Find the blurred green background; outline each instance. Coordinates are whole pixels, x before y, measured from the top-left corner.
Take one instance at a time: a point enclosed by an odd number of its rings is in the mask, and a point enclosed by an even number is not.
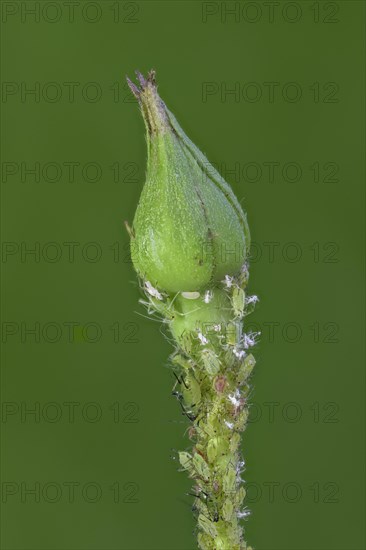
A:
[[[128,239],[122,221],[132,219],[144,179],[146,153],[143,123],[137,105],[126,91],[124,75],[156,68],[161,95],[193,141],[217,164],[248,212],[253,241],[250,290],[262,300],[249,320],[252,329],[263,332],[255,353],[258,361],[253,383],[251,423],[243,439],[250,516],[246,523],[247,538],[256,550],[364,550],[364,277],[364,2],[184,2],[152,1],[122,2],[105,0],[97,2],[2,2],[2,256],[3,280],[2,319],[2,550],[188,550],[195,548],[195,525],[191,512],[190,482],[174,460],[176,450],[188,447],[187,424],[171,393],[174,380],[166,361],[172,349],[160,324],[146,319],[128,254]]]

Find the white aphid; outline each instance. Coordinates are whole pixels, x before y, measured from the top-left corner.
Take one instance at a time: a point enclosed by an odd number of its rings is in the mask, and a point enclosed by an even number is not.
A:
[[[145,284],[146,291],[152,296],[158,299],[159,300],[163,300],[163,296],[161,294],[157,289],[153,287],[149,281],[146,281]]]
[[[241,519],[248,517],[250,515],[250,511],[248,510],[245,510],[237,512],[237,516],[240,520]]]
[[[200,341],[202,345],[204,345],[208,343],[208,339],[200,332],[198,332],[198,338]]]
[[[233,283],[233,277],[229,276],[230,275],[225,275],[225,278],[223,282],[228,289],[232,287]]]
[[[245,468],[245,464],[244,460],[242,460],[238,462],[236,469],[237,469],[237,473],[239,474],[243,472]]]
[[[240,394],[239,390],[236,390],[234,394],[230,394],[228,395],[228,399],[230,400],[233,405],[237,407],[239,404],[240,406]]]
[[[207,304],[211,302],[213,295],[212,291],[211,290],[207,290],[205,293],[203,301]]]
[[[243,350],[239,349],[235,347],[234,347],[232,351],[237,358],[242,359],[246,354],[247,353]]]
[[[234,425],[235,424],[226,420],[224,422],[227,427],[231,430],[233,429]]]
[[[254,303],[254,304],[258,302],[259,300],[258,296],[256,295],[250,295],[252,296],[247,296],[246,299],[246,303],[249,304]]]
[[[260,332],[251,332],[253,333],[244,334],[243,339],[243,346],[246,350],[247,349],[254,346],[256,343],[256,339],[260,334]]]

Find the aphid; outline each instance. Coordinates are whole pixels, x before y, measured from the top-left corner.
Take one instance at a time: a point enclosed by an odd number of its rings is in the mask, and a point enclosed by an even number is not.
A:
[[[245,307],[245,293],[243,289],[238,287],[234,287],[233,289],[232,296],[232,304],[235,317],[240,318],[243,316]]]
[[[249,414],[247,409],[245,409],[241,411],[235,423],[235,426],[238,431],[244,431],[244,429],[246,426]]]
[[[169,322],[167,321],[173,320],[176,313],[172,307],[170,302],[161,301],[163,298],[156,298],[150,295],[148,297],[149,301],[147,305],[148,311],[150,313],[154,312],[154,311],[163,316],[165,322]],[[141,300],[140,299],[140,303],[146,304],[147,303]]]
[[[201,532],[199,533],[198,534],[198,543],[199,547],[203,550],[212,550],[212,537],[206,533],[205,532]]]
[[[191,421],[192,421],[196,420],[197,416],[193,410],[188,409],[184,406],[182,402],[183,396],[180,392],[172,390],[172,395],[176,397],[182,409],[183,414]]]
[[[215,426],[212,425],[210,416],[206,420],[206,422],[202,422],[200,426],[200,430],[205,433],[208,437],[215,437],[217,430],[216,431]]]
[[[260,332],[251,332],[243,335],[243,345],[245,349],[247,349],[256,345],[256,339],[260,334]]]
[[[183,350],[187,355],[191,355],[193,346],[192,337],[191,333],[188,331],[186,331],[181,334],[180,339],[180,343]]]
[[[236,508],[239,508],[242,504],[246,495],[246,492],[243,486],[241,486],[237,492],[235,496],[235,504]]]
[[[193,465],[198,475],[204,479],[204,480],[208,480],[210,475],[210,469],[207,463],[204,459],[200,454],[196,452],[193,457]]]
[[[246,509],[243,510],[238,512],[237,515],[238,518],[241,519],[248,517],[250,514],[250,510]],[[249,550],[249,548],[246,549]]]
[[[204,503],[199,495],[195,495],[191,493],[188,494],[196,498],[194,505],[194,509],[198,511],[200,513],[207,517],[209,516],[209,511],[207,505]]]
[[[227,327],[226,328],[226,340],[227,344],[231,346],[235,346],[239,340],[240,338],[239,334],[239,329],[237,325],[237,323],[228,323]]]
[[[218,436],[210,439],[207,446],[207,457],[210,463],[213,463],[218,455],[223,455],[228,449],[228,445],[227,441],[224,437]]]
[[[217,537],[217,529],[214,523],[210,520],[204,515],[200,514],[198,518],[198,522],[199,526],[203,529],[203,531],[213,538]]]
[[[208,344],[208,340],[199,330],[197,336],[200,341],[201,345],[205,345]]]
[[[249,279],[249,272],[247,263],[244,263],[242,267],[238,278],[238,282],[240,287],[244,289],[247,284]]]
[[[213,296],[213,292],[211,290],[207,290],[204,295],[203,301],[207,304],[211,302]]]
[[[220,361],[215,353],[212,349],[206,349],[202,350],[201,355],[202,361],[205,369],[210,376],[215,376],[220,370]]]
[[[230,522],[232,518],[234,510],[233,504],[231,500],[227,498],[224,503],[222,510],[223,519],[228,522]]]
[[[228,398],[232,404],[236,407],[238,407],[240,404],[240,393],[238,389],[237,389],[234,394],[230,394],[229,393]]]
[[[259,300],[259,299],[257,295],[250,295],[252,296],[247,296],[245,302],[246,300],[246,304],[250,304],[254,303],[254,304],[258,302]]]
[[[176,355],[171,356],[171,359],[172,363],[180,366],[187,370],[191,368],[192,364],[189,359],[186,359],[183,355],[179,354],[174,354]]]
[[[248,315],[254,311],[255,307],[256,304],[259,300],[258,296],[254,295],[252,295],[245,298],[245,315]]]
[[[237,432],[236,432],[232,434],[230,441],[230,451],[231,453],[235,453],[238,449],[240,444],[240,434]]]
[[[223,490],[226,494],[230,494],[234,492],[236,483],[236,472],[233,466],[231,465],[230,464],[223,478]]]
[[[251,353],[245,357],[245,358],[241,365],[237,376],[237,380],[238,384],[241,384],[250,377],[256,362],[254,357]]]
[[[232,276],[226,275],[225,274],[225,279],[222,281],[227,289],[230,289],[233,285],[234,278]]]
[[[245,469],[245,462],[244,460],[240,460],[237,464],[236,469],[238,474],[240,475]]]
[[[243,359],[241,358],[245,357],[246,353],[244,350],[237,347],[234,347],[232,351],[235,356],[239,359]]]
[[[200,384],[192,373],[188,373],[185,377],[182,377],[183,383],[182,393],[185,404],[190,408],[196,407],[200,404],[201,398],[201,393]]]
[[[155,288],[152,285],[149,281],[146,281],[145,284],[145,288],[148,293],[153,297],[157,298],[159,300],[163,300],[163,297],[161,293]]]
[[[189,453],[184,451],[181,451],[178,453],[179,457],[179,461],[182,467],[189,472],[192,473],[194,472],[194,469],[192,457]]]

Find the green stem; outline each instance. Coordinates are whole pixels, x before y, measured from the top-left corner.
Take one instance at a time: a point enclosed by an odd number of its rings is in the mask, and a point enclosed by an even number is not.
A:
[[[194,481],[193,491],[195,495],[194,507],[198,517],[198,544],[204,550],[251,550],[246,545],[240,520],[246,515],[243,505],[245,494],[241,477],[244,465],[240,452],[240,435],[246,428],[248,413],[249,378],[255,363],[253,356],[248,351],[254,337],[243,334],[243,318],[246,312],[245,305],[252,301],[244,298],[248,272],[246,268],[238,278],[227,277],[220,287],[208,289],[204,292],[180,293],[172,297],[157,294],[148,282],[144,284],[148,302],[148,308],[162,314],[168,324],[176,342],[176,349],[171,358],[172,365],[177,379],[173,392],[180,401],[184,412],[191,422],[189,433],[194,448],[179,453],[180,463]]]

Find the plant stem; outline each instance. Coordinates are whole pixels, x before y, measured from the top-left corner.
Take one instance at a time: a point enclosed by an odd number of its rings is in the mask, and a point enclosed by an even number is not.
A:
[[[240,452],[240,433],[245,430],[248,417],[249,378],[255,363],[254,357],[247,350],[254,342],[254,336],[243,334],[243,318],[246,312],[245,288],[248,275],[246,267],[239,278],[227,277],[221,286],[202,293],[181,293],[173,297],[161,296],[157,300],[150,285],[146,291],[148,309],[162,314],[175,339],[176,349],[170,359],[177,379],[173,393],[179,399],[184,413],[192,423],[188,433],[193,443],[191,450],[179,452],[180,464],[194,481],[194,508],[198,517],[198,544],[204,550],[251,550],[245,543],[240,520],[248,514],[242,507],[245,494],[241,477],[245,465]]]

